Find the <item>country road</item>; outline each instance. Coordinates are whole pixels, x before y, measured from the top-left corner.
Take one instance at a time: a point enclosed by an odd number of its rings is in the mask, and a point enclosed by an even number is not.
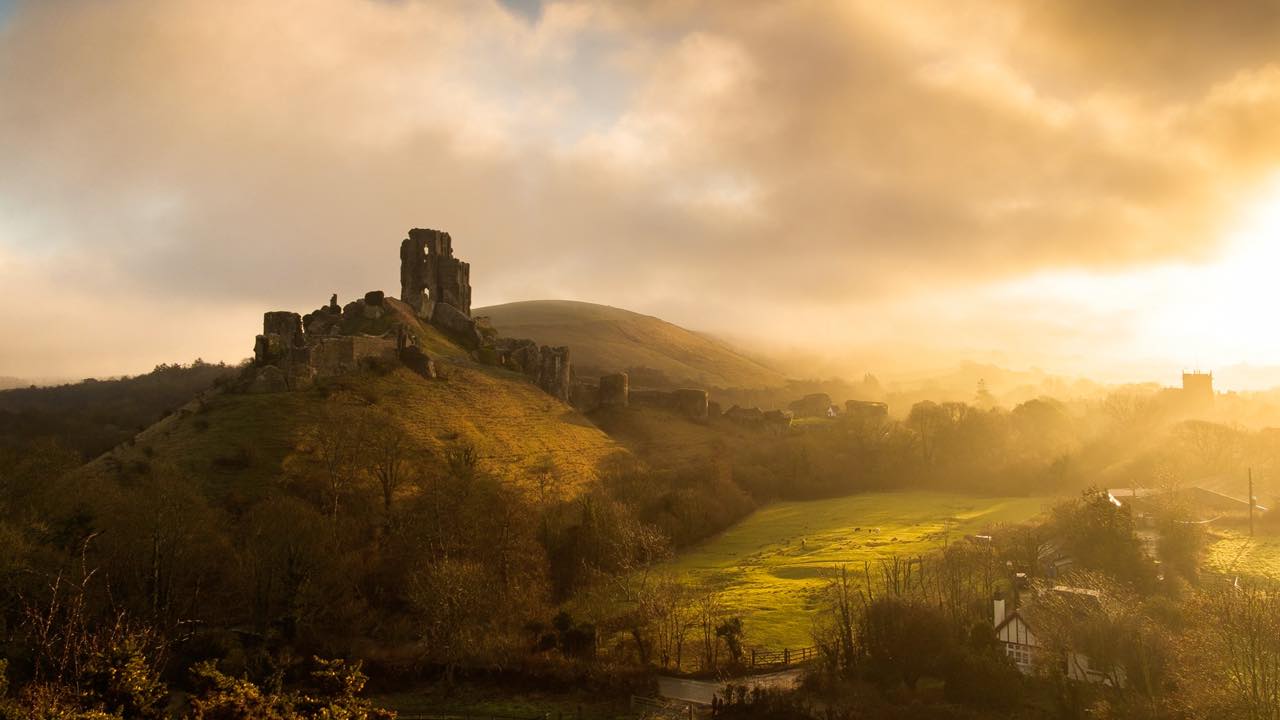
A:
[[[802,671],[798,667],[780,672],[718,681],[708,681],[659,676],[658,680],[659,694],[663,697],[674,700],[710,705],[714,696],[722,694],[726,684],[730,683],[736,686],[745,686],[749,688],[762,687],[781,689],[790,689],[798,685]]]

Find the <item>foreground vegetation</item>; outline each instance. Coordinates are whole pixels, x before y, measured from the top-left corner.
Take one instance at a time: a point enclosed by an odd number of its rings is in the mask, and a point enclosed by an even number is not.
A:
[[[198,359],[189,365],[161,365],[145,375],[107,380],[88,379],[79,383],[50,387],[19,388],[0,392],[0,451],[18,452],[35,442],[51,442],[87,461],[126,441],[188,402],[199,393],[233,376],[238,369],[222,364],[211,364]]]
[[[831,644],[805,635],[828,606],[806,594],[826,589],[841,565],[849,570],[851,598],[887,567],[896,578],[918,577],[921,556],[942,544],[951,554],[989,524],[998,531],[980,583],[965,581],[967,595],[943,594],[933,573],[918,604],[947,607],[950,625],[925,627],[962,641],[988,612],[994,557],[1029,567],[1036,563],[1031,525],[1004,536],[998,527],[1036,514],[1044,497],[1077,490],[1098,478],[1151,487],[1265,461],[1276,452],[1270,435],[1178,417],[1161,398],[1120,394],[1104,403],[1078,406],[1041,398],[1006,410],[979,396],[973,404],[919,402],[902,420],[845,418],[774,432],[636,408],[581,417],[508,372],[478,367],[442,336],[432,338],[444,378],[430,381],[393,365],[375,365],[304,392],[257,396],[218,391],[201,396],[87,466],[57,435],[9,437],[0,458],[0,642],[13,712],[133,716],[102,678],[136,677],[151,715],[195,714],[212,687],[259,698],[282,715],[322,716],[324,705],[354,700],[319,688],[313,676],[333,657],[371,677],[381,693],[433,680],[448,688],[476,680],[581,689],[611,697],[646,690],[652,670],[697,667],[710,674],[740,670],[752,645]],[[1199,555],[1175,518],[1159,541],[1163,572],[1182,579],[1157,587],[1158,570],[1111,536],[1133,531],[1129,520],[1085,514],[1051,516],[1050,525],[1083,566],[1111,578],[1135,598],[1165,597],[1179,607],[1195,598]],[[921,683],[875,689],[882,702],[913,701],[930,687],[960,686],[957,677],[931,666]],[[859,671],[840,680],[871,681]]]

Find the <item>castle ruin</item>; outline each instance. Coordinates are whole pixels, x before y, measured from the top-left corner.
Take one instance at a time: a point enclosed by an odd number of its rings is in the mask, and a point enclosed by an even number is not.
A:
[[[436,230],[415,228],[410,230],[400,249],[401,265],[401,300],[424,317],[430,318],[434,304],[445,303],[469,317],[471,310],[471,288],[469,280],[470,265],[453,257],[452,238],[448,233]]]
[[[353,372],[371,363],[398,361],[426,378],[437,378],[435,363],[418,345],[415,323],[425,321],[471,352],[473,360],[522,373],[551,396],[568,403],[574,399],[574,382],[569,347],[540,346],[528,339],[499,338],[485,317],[471,317],[470,265],[454,257],[451,236],[444,231],[414,228],[400,244],[401,300],[385,297],[382,291],[371,291],[362,298],[340,307],[334,294],[327,305],[303,316],[285,310],[264,313],[263,332],[255,338],[254,372],[245,389],[252,392],[275,392],[305,388],[317,379]]]
[[[500,367],[523,375],[549,395],[586,413],[602,407],[625,408],[631,404],[665,408],[699,421],[720,416],[719,406],[709,401],[707,390],[631,391],[627,373],[603,376],[598,386],[575,379],[569,347],[538,345],[534,340],[499,337],[485,317],[471,317],[470,265],[453,256],[452,237],[444,231],[414,228],[400,244],[401,299],[387,298],[382,291],[373,291],[341,307],[335,294],[326,305],[304,315],[288,311],[265,312],[262,333],[255,338],[254,363],[242,389],[249,392],[278,392],[308,388],[314,381],[360,370],[365,367],[397,362],[426,378],[438,378],[436,363],[418,343],[423,323],[429,324],[468,351],[474,362]]]

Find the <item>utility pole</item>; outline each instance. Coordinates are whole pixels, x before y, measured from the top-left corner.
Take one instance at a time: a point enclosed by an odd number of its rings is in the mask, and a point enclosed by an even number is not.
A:
[[[1253,488],[1252,468],[1248,468],[1248,490],[1249,494],[1248,498],[1249,504],[1249,522],[1250,536],[1254,537],[1254,510],[1255,500]]]

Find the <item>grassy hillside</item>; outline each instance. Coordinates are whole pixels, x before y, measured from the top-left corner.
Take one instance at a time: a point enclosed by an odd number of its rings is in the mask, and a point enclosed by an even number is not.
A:
[[[846,563],[861,569],[863,562],[892,557],[916,555],[999,523],[1022,522],[1038,514],[1047,501],[1043,498],[993,498],[926,492],[908,492],[862,495],[819,501],[777,503],[761,510],[717,536],[677,556],[663,567],[688,583],[706,583],[723,589],[726,610],[744,617],[748,644],[774,648],[810,646],[811,614],[815,606],[814,593],[822,587],[824,570]]]
[[[584,376],[643,367],[662,372],[669,384],[744,388],[773,387],[786,384],[782,374],[720,342],[656,318],[613,307],[583,302],[548,300],[511,303],[477,309],[474,314],[487,316],[504,336],[531,338],[542,344],[569,345],[576,369]],[[660,384],[647,379],[643,373],[633,373],[632,385],[639,386]]]
[[[738,448],[760,439],[760,433],[742,429],[727,421],[694,421],[676,412],[663,409],[632,406],[627,408],[604,408],[592,414],[592,420],[609,435],[652,466],[659,468],[686,467],[706,462],[719,455],[723,455],[726,448]]]
[[[264,394],[213,393],[194,401],[139,434],[135,441],[120,447],[90,466],[92,472],[167,464],[192,477],[209,481],[211,487],[251,495],[271,481],[304,472],[316,453],[307,435],[322,421],[335,396],[345,397],[364,407],[385,411],[410,439],[410,453],[421,462],[442,464],[445,448],[465,444],[474,447],[479,468],[501,479],[541,477],[569,493],[594,477],[605,459],[625,450],[586,419],[518,374],[471,361],[465,352],[433,328],[409,319],[422,344],[436,359],[441,378],[428,380],[398,365],[383,372],[364,372],[332,379],[306,391]]]

